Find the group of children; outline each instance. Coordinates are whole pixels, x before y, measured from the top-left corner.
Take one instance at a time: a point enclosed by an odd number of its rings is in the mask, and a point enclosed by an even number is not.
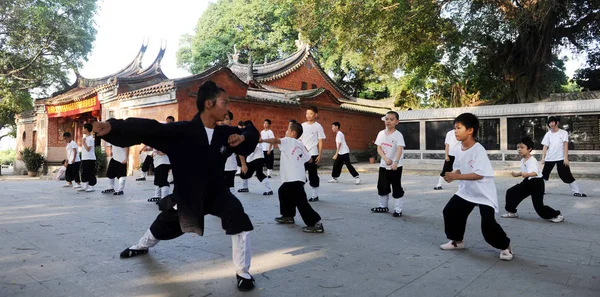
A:
[[[173,239],[188,231],[203,235],[203,215],[210,214],[221,217],[226,234],[232,235],[232,256],[236,271],[237,288],[244,291],[254,289],[254,279],[249,273],[251,255],[249,233],[253,227],[240,202],[233,194],[239,156],[243,186],[236,192],[249,192],[248,179],[255,175],[266,189],[263,195],[274,195],[269,180],[272,173],[274,146],[279,147],[281,185],[278,190],[280,216],[274,219],[278,224],[295,224],[296,209],[306,225],[301,230],[308,233],[324,233],[321,217],[309,202],[319,201],[317,164],[322,160],[324,129],[317,121],[318,109],[311,106],[306,112],[306,122],[301,124],[291,119],[284,138],[277,138],[270,129],[271,121],[267,119],[263,124],[264,130],[259,134],[250,121],[241,123],[242,128],[232,127],[233,114],[227,109],[228,99],[225,91],[208,81],[199,88],[197,105],[199,113],[193,120],[165,124],[143,119],[113,120],[95,123],[85,131],[93,132],[106,140],[126,147],[143,142],[158,149],[153,150],[155,173],[156,197],[171,201],[138,242],[121,253],[122,259],[144,254],[161,240]],[[513,256],[510,239],[494,218],[499,209],[493,169],[484,147],[475,140],[480,123],[475,115],[466,112],[455,119],[454,128],[446,137],[446,156],[440,180],[434,189],[441,190],[443,182],[459,181],[458,190],[447,203],[443,211],[446,237],[451,241],[440,246],[444,250],[465,249],[464,236],[467,218],[475,206],[479,207],[483,237],[490,245],[500,250],[500,260],[511,260]],[[522,182],[507,191],[504,218],[518,218],[516,207],[526,196],[531,196],[536,212],[543,218],[557,223],[564,220],[561,212],[543,204],[544,184],[553,166],[557,164],[560,178],[570,184],[575,196],[586,197],[579,190],[569,170],[566,145],[561,156],[555,146],[567,140],[557,127],[558,119],[550,117],[551,134],[544,137],[544,170],[540,174],[537,160],[531,155],[533,140],[524,137],[518,144],[518,153],[522,158],[520,171],[511,175],[524,177]],[[399,121],[398,113],[391,111],[385,115],[385,129],[378,133],[375,143],[380,160],[377,186],[379,205],[370,210],[375,213],[389,213],[389,196],[395,199],[393,217],[402,217],[404,191],[401,184],[405,142],[402,134],[395,129]],[[344,163],[355,180],[360,185],[359,175],[349,162],[349,150],[339,122],[333,122],[332,131],[337,134],[331,183],[337,183]],[[109,177],[121,178],[128,151],[112,144]],[[71,183],[79,159],[73,146],[69,140],[68,151],[67,181]],[[172,194],[162,189],[168,186],[167,177],[171,164],[177,182]],[[86,173],[83,188],[94,191],[95,178]],[[310,198],[304,190],[306,181],[310,184],[312,192]],[[84,160],[90,160],[89,150]],[[190,160],[179,156],[194,156]],[[172,155],[174,159],[169,161],[167,154]],[[262,171],[266,163],[267,175]]]

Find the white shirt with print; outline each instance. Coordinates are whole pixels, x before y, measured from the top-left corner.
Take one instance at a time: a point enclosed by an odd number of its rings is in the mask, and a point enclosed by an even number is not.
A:
[[[350,152],[349,149],[349,148],[345,140],[345,135],[340,131],[338,131],[336,135],[336,147],[341,144],[338,154],[341,155],[347,154]]]
[[[540,178],[543,176],[542,175],[539,168],[538,162],[536,158],[532,156],[530,156],[530,158],[526,160],[525,159],[521,159],[521,172],[524,173],[532,173],[534,172],[538,175],[534,176],[528,177],[528,179],[536,178]]]
[[[308,151],[309,151],[311,155],[315,156],[319,154],[318,147],[318,140],[326,138],[323,128],[318,122],[314,122],[312,125],[307,122],[303,122],[302,125],[303,131],[302,135],[299,139],[306,147]]]
[[[486,151],[484,147],[479,143],[475,143],[472,147],[467,150],[458,150],[453,167],[454,170],[460,170],[460,174],[467,174],[474,173],[484,177],[479,180],[460,180],[458,190],[455,194],[470,202],[489,206],[494,208],[495,212],[499,212],[497,192],[494,180],[494,172]]]
[[[375,143],[376,145],[380,146],[385,156],[393,161],[395,161],[397,151],[399,147],[405,147],[405,142],[402,133],[396,130],[391,134],[387,135],[386,128],[378,133]],[[380,166],[388,170],[392,170],[392,165],[387,165],[384,159],[381,159]],[[401,155],[397,166],[399,167],[403,166],[403,162],[404,150]]]
[[[302,143],[297,139],[289,137],[280,139],[281,143],[279,145],[280,153],[280,173],[282,182],[291,182],[298,181],[305,182],[306,178],[304,165],[311,157],[311,155],[303,143]]]
[[[568,141],[568,132],[560,128],[557,132],[548,131],[545,135],[542,141],[542,145],[548,146],[547,152],[546,154],[545,161],[553,162],[554,161],[560,161],[564,160],[564,143]]]

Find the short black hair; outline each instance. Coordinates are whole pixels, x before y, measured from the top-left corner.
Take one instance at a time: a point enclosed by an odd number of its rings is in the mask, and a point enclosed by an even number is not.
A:
[[[314,113],[318,113],[318,108],[314,106],[310,106],[306,108],[308,109],[306,110],[310,110],[314,112]]]
[[[238,126],[244,126],[244,121],[238,121]]]
[[[229,118],[229,120],[233,120],[234,117],[232,112],[230,111],[229,110],[227,114]]]
[[[302,125],[296,122],[292,122],[290,126],[290,128],[291,130],[296,132],[297,133],[296,138],[300,138],[302,136],[303,132],[303,130]]]
[[[226,93],[224,89],[218,86],[215,82],[208,80],[201,85],[198,90],[196,103],[198,111],[201,113],[204,111],[204,103],[208,100],[215,101],[221,92]]]
[[[534,142],[529,136],[524,136],[526,137],[521,138],[519,142],[516,144],[521,144],[525,145],[527,149],[531,152],[533,150]]]
[[[332,125],[337,127],[338,129],[342,127],[341,126],[339,122],[333,122]]]
[[[388,111],[386,114],[386,115],[391,114],[395,116],[398,121],[399,119],[399,114],[395,111]]]
[[[547,123],[548,127],[550,123],[554,121],[554,122],[559,123],[560,121],[560,117],[558,116],[550,116],[547,121]]]
[[[463,113],[456,117],[453,124],[460,123],[466,127],[467,129],[472,128],[473,128],[473,137],[476,138],[479,127],[479,121],[477,117],[474,114],[470,113]]]
[[[67,160],[67,159],[65,159],[60,163],[63,164],[68,161]]]
[[[169,120],[169,119],[173,121],[174,123],[175,119],[173,116],[169,116],[165,119],[168,120]]]
[[[269,119],[265,119],[264,122],[267,122],[270,126],[272,123],[270,119]]]
[[[84,125],[84,129],[88,131],[88,132],[92,132],[93,128],[93,125],[90,123],[85,123]]]
[[[250,125],[254,126],[253,125],[252,121],[248,120],[244,122],[243,125],[245,127]]]
[[[71,133],[69,132],[64,132],[63,135],[63,137],[70,137],[68,138],[72,137]]]
[[[294,119],[291,119],[287,122],[292,123],[296,123],[298,122]]]

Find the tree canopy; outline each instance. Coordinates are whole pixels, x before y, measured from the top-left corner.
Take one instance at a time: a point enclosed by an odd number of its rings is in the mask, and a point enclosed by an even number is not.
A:
[[[347,0],[222,0],[211,5],[199,20],[195,36],[186,36],[183,41],[183,49],[178,53],[179,63],[195,73],[209,66],[227,63],[226,56],[236,44],[246,56],[251,52],[254,60],[265,55],[270,61],[296,49],[292,46],[298,31],[309,42],[318,61],[334,79],[351,94],[363,97],[394,96],[399,105],[408,107],[431,106],[463,106],[478,100],[506,103],[533,102],[552,92],[561,92],[568,83],[565,72],[565,59],[557,55],[564,49],[577,53],[587,53],[588,68],[579,70],[574,80],[585,89],[598,88],[600,67],[600,0],[541,0],[373,0],[369,1]]]
[[[14,126],[14,115],[32,108],[32,92],[36,91],[46,96],[49,90],[68,86],[68,71],[77,69],[86,58],[91,49],[96,32],[93,20],[97,7],[95,0],[3,0],[0,9],[0,129],[9,126]]]

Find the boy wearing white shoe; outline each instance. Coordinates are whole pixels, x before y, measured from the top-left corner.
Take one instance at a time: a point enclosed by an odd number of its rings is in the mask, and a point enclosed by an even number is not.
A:
[[[83,186],[78,190],[81,191],[91,192],[95,191],[94,187],[97,182],[95,171],[96,156],[95,155],[95,141],[92,132],[93,127],[91,123],[87,123],[83,125],[85,134],[82,143],[81,166],[82,170],[81,179]]]
[[[355,184],[360,184],[359,174],[352,165],[350,161],[350,153],[349,148],[345,140],[344,134],[340,131],[341,125],[339,122],[333,122],[332,125],[332,130],[336,137],[336,152],[333,157],[334,161],[332,172],[332,178],[327,182],[332,183],[337,183],[344,163],[348,169],[350,173],[355,179]]]

